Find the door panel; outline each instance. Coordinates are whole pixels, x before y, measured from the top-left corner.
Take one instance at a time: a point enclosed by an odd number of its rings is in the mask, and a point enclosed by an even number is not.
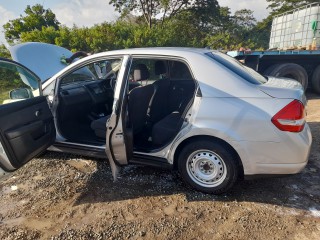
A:
[[[6,171],[14,171],[36,156],[44,151],[54,142],[56,133],[52,114],[49,108],[46,97],[42,96],[40,79],[32,72],[20,64],[10,60],[0,58],[0,168]]]
[[[111,167],[112,173],[115,180],[120,166],[128,164],[128,160],[132,157],[132,135],[130,129],[127,125],[127,102],[128,80],[128,73],[130,68],[131,62],[131,56],[124,56],[122,64],[117,79],[114,96],[114,100],[112,113],[107,123],[106,144],[106,153],[108,157]]]
[[[52,114],[48,107],[47,101],[45,97],[42,96],[1,106],[0,109],[0,132],[1,142],[4,148],[12,166],[2,166],[8,171],[17,169],[29,160],[45,150],[52,144],[55,138],[55,129]]]

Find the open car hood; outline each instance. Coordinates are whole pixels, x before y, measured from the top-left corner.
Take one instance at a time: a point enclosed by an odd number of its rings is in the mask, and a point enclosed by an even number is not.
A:
[[[9,50],[13,59],[31,70],[38,75],[42,82],[44,81],[63,69],[68,65],[62,62],[62,59],[71,57],[73,53],[65,48],[50,44],[35,42],[29,42],[16,45],[9,48]]]

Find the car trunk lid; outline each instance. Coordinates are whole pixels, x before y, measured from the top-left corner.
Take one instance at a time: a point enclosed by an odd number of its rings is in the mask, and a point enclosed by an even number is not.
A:
[[[307,101],[305,94],[304,95],[304,90],[301,84],[295,80],[287,78],[279,78],[268,76],[268,80],[265,84],[259,85],[259,89],[263,92],[274,98],[278,98],[295,99],[301,101],[305,106]]]

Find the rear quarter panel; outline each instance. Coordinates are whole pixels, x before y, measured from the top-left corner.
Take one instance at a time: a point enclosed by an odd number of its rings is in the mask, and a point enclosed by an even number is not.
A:
[[[223,140],[232,146],[238,154],[243,164],[245,174],[268,174],[259,164],[277,164],[298,163],[305,162],[309,153],[309,149],[311,144],[307,129],[301,133],[291,133],[278,130],[270,120],[279,110],[292,101],[292,99],[277,99],[268,97],[262,98],[206,97],[198,98],[199,104],[194,106],[194,109],[189,119],[189,127],[184,129],[178,139],[174,144],[173,149],[176,149],[182,141],[194,136],[212,136]],[[173,154],[168,158],[173,160]]]

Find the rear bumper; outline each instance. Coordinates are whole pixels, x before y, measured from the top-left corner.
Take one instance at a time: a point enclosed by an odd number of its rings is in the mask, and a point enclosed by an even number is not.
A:
[[[264,174],[279,175],[286,174],[290,175],[291,174],[295,174],[300,172],[304,169],[307,164],[308,161],[306,161],[302,163],[298,163],[280,164],[269,164],[257,163],[256,166],[256,172],[258,172],[254,174]],[[248,175],[250,174],[245,174]]]
[[[279,132],[279,136],[282,141],[280,142],[253,142],[249,141],[237,142],[237,147],[240,147],[238,152],[243,163],[244,175],[261,175],[271,174],[275,175],[286,174],[294,174],[302,171],[307,164],[310,152],[312,141],[311,131],[308,125],[306,123],[304,130],[299,133]]]

